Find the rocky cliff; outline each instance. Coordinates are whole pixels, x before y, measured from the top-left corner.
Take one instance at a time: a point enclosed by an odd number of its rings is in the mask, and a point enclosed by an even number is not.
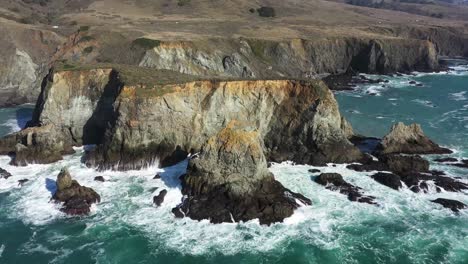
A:
[[[158,160],[165,165],[186,157],[189,152],[199,151],[204,143],[223,128],[232,120],[238,120],[257,130],[264,143],[264,152],[268,160],[291,160],[302,163],[321,164],[328,162],[346,162],[359,159],[362,155],[348,140],[342,128],[342,120],[335,98],[329,89],[320,81],[307,82],[284,80],[243,81],[199,80],[191,76],[165,71],[153,71],[131,68],[117,70],[97,69],[52,72],[44,83],[31,125],[40,126],[35,130],[49,126],[65,136],[50,138],[54,146],[54,139],[71,138],[67,145],[98,144],[96,151],[87,154],[86,160],[88,165],[104,169],[110,168],[123,170],[143,167]],[[27,147],[35,144],[25,144],[25,137],[19,132],[0,142],[4,152],[15,152],[15,144],[20,143]],[[151,76],[150,80],[144,80],[144,76]],[[53,150],[60,154],[62,150]]]
[[[0,52],[0,107],[10,106],[25,103],[30,103],[35,101],[40,91],[40,85],[50,66],[48,62],[57,47],[62,41],[62,37],[50,31],[31,28],[21,25],[11,23],[7,24],[0,22],[0,35],[2,35],[2,42]]]
[[[388,37],[370,38],[331,37],[312,40],[298,39],[285,40],[237,39],[218,39],[186,41],[162,42],[152,49],[148,50],[140,63],[141,66],[172,70],[194,75],[211,76],[226,76],[248,78],[274,78],[283,77],[304,79],[327,73],[335,74],[344,72],[351,68],[357,71],[369,73],[378,73],[403,72],[415,70],[433,70],[438,68],[438,52],[431,41],[408,38]]]

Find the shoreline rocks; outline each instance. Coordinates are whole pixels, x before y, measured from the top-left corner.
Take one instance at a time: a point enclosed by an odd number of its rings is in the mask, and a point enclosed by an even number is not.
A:
[[[437,203],[442,205],[443,207],[451,209],[453,212],[457,213],[461,210],[467,208],[467,204],[466,206],[464,203],[454,200],[442,198],[437,198],[439,199],[432,200],[431,202]]]
[[[6,169],[0,168],[0,179],[9,179],[7,178],[12,177],[12,174],[5,170]]]
[[[326,187],[326,189],[333,191],[337,191],[343,194],[348,196],[348,200],[362,203],[377,204],[374,201],[375,197],[363,195],[361,192],[359,187],[352,185],[345,181],[340,174],[336,173],[321,173],[315,180],[315,182]]]
[[[158,195],[153,197],[153,202],[157,207],[161,206],[161,205],[164,201],[164,199],[167,193],[167,190],[163,189],[165,190],[160,191]]]
[[[402,153],[407,154],[449,154],[453,152],[446,148],[442,148],[427,137],[423,132],[419,124],[406,125],[401,122],[393,125],[390,131],[382,140],[377,149],[377,153],[381,155],[382,154]]]
[[[56,185],[57,189],[55,193],[52,197],[54,201],[63,203],[62,207],[60,210],[65,213],[71,215],[84,215],[89,214],[90,210],[90,206],[94,203],[100,203],[100,196],[92,189],[88,187],[82,186],[75,180],[72,179],[70,174],[67,168],[63,168],[57,177]]]

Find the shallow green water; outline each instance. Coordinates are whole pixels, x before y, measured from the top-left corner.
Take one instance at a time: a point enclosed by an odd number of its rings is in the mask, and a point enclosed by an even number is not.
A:
[[[426,194],[416,194],[406,189],[395,191],[373,181],[367,173],[359,173],[347,170],[344,165],[321,167],[324,172],[338,171],[349,182],[362,188],[366,194],[375,196],[379,206],[352,203],[343,195],[327,190],[313,182],[307,166],[296,166],[286,163],[273,165],[271,169],[277,179],[293,191],[300,192],[312,199],[314,205],[301,208],[283,224],[277,224],[270,227],[260,226],[254,221],[248,223],[213,225],[204,221],[198,222],[187,219],[175,220],[169,211],[180,202],[181,196],[177,178],[184,170],[184,162],[163,172],[161,181],[152,179],[157,170],[155,166],[144,171],[99,173],[82,165],[79,160],[83,150],[78,148],[77,153],[53,165],[32,165],[18,169],[8,165],[9,157],[0,157],[0,166],[14,174],[9,180],[0,179],[0,263],[394,263],[468,263],[468,213],[464,211],[458,215],[431,202],[436,197],[452,198],[468,203],[468,193],[430,192]],[[468,75],[461,73],[448,75],[426,75],[391,78],[387,88],[376,86],[363,86],[357,91],[336,94],[341,109],[359,133],[372,136],[382,136],[394,121],[420,122],[427,134],[442,144],[458,150],[453,156],[468,157]],[[69,218],[59,212],[56,205],[49,203],[55,179],[62,166],[68,166],[74,178],[84,185],[94,188],[102,196],[102,202],[94,208],[91,216],[83,218]],[[32,112],[21,107],[16,109],[0,109],[0,135],[19,128]],[[169,189],[165,202],[159,209],[152,206],[152,197],[159,192],[155,187]],[[467,178],[467,171],[441,166],[454,175]],[[21,188],[17,187],[17,180],[27,178],[31,181]],[[104,183],[92,181],[96,175],[103,175],[108,180]],[[408,86],[409,79],[424,83],[423,87]]]

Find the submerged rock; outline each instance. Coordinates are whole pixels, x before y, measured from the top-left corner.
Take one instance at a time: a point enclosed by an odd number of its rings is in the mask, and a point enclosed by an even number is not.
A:
[[[459,201],[448,199],[443,198],[439,198],[431,201],[431,202],[437,203],[442,205],[443,207],[451,209],[454,212],[458,212],[463,209],[467,208],[467,206],[463,203]]]
[[[423,132],[419,124],[412,124],[407,126],[400,122],[393,125],[390,132],[383,138],[378,148],[377,152],[380,154],[401,153],[410,154],[443,154],[452,153],[452,151],[446,148],[441,147],[429,139]]]
[[[12,176],[12,174],[2,168],[0,168],[0,179],[7,179]]]
[[[90,206],[94,203],[100,202],[100,196],[92,189],[88,187],[82,186],[75,180],[72,179],[70,174],[66,168],[63,168],[57,177],[56,185],[57,189],[56,193],[53,195],[52,199],[58,202],[63,202],[63,207],[62,205],[61,211],[71,215],[84,215],[90,213]]]
[[[259,133],[249,129],[237,122],[232,122],[216,136],[209,139],[203,147],[200,157],[190,160],[187,174],[182,180],[183,194],[187,196],[178,207],[173,209],[173,213],[178,217],[187,216],[196,220],[208,219],[213,223],[246,221],[258,218],[261,224],[270,224],[283,221],[284,218],[291,216],[296,208],[303,204],[311,204],[310,200],[301,195],[288,190],[279,183],[267,169],[267,162],[262,150],[262,145]]]
[[[105,182],[105,178],[102,176],[96,176],[94,179],[94,181]]]
[[[375,197],[370,196],[366,196],[361,193],[361,188],[352,185],[345,181],[340,174],[336,173],[322,173],[314,180],[319,184],[324,186],[328,189],[334,191],[338,191],[343,194],[347,195],[347,196],[350,201],[354,201],[371,204],[376,204],[374,201]]]
[[[165,190],[160,191],[158,195],[153,197],[153,203],[157,206],[159,207],[164,201],[164,199],[167,193],[167,190],[163,189]]]

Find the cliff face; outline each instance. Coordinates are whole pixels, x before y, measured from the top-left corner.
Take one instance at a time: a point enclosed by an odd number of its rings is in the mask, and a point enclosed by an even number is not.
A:
[[[88,154],[86,158],[88,165],[104,169],[109,168],[125,170],[143,167],[159,159],[163,164],[175,162],[186,157],[188,152],[199,151],[204,143],[233,120],[237,120],[256,130],[264,142],[264,153],[268,159],[280,161],[288,159],[303,163],[322,164],[326,162],[346,162],[359,159],[361,154],[347,139],[342,127],[342,119],[332,92],[321,81],[305,82],[283,80],[261,81],[190,81],[179,83],[171,82],[149,85],[130,85],[124,84],[125,77],[115,70],[105,69],[94,70],[66,71],[50,74],[44,83],[31,125],[44,127],[50,126],[64,134],[63,138],[72,138],[68,145],[98,144],[97,150]],[[4,152],[15,152],[11,142],[4,146]],[[19,144],[25,139],[18,134],[14,137]]]
[[[39,94],[41,81],[46,74],[49,68],[48,64],[50,57],[63,39],[54,33],[48,31],[28,28],[18,25],[11,24],[7,25],[0,23],[0,33],[2,36],[2,42],[0,52],[0,107],[10,106],[25,103],[34,102]]]
[[[159,46],[147,51],[139,66],[144,66],[177,71],[189,74],[207,76],[226,76],[248,78],[275,78],[279,77],[298,78],[310,78],[317,75],[329,73],[341,73],[351,68],[358,71],[369,73],[385,73],[401,71],[422,70],[436,70],[439,64],[435,47],[431,42],[424,40],[396,38],[323,38],[315,40],[307,40],[297,39],[277,41],[250,39],[220,39],[204,41],[178,42],[162,42]]]

